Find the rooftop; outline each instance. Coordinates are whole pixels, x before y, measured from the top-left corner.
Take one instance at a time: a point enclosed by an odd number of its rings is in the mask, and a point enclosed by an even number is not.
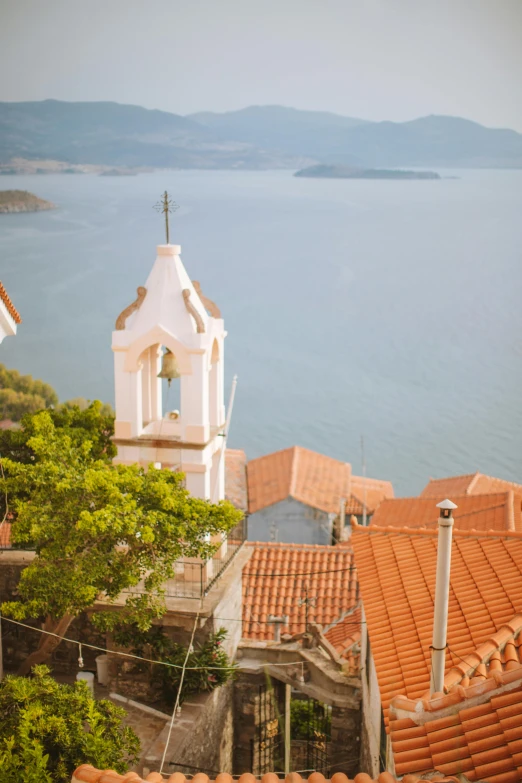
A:
[[[249,461],[247,467],[249,512],[254,513],[288,498],[292,498],[306,505],[328,513],[339,514],[341,499],[347,500],[347,509],[349,513],[358,513],[358,509],[362,509],[362,504],[365,500],[370,514],[384,497],[393,497],[393,488],[390,482],[367,478],[352,476],[351,465],[299,446],[295,446]],[[352,496],[356,510],[353,512],[351,505]]]
[[[522,496],[522,484],[520,484],[488,476],[478,472],[475,473],[458,476],[435,479],[431,479],[420,494],[420,497],[426,498],[431,497],[449,497],[455,495],[473,495],[489,493],[504,492],[511,490]]]
[[[455,527],[462,530],[515,530],[522,531],[522,495],[516,495],[512,490],[486,494],[450,496],[458,507],[454,512]],[[418,497],[387,499],[383,500],[372,517],[371,524],[376,525],[406,526],[414,528],[427,527],[436,528],[439,513],[435,505],[448,496],[443,494],[439,494],[432,497]]]
[[[4,305],[6,310],[15,323],[17,324],[21,323],[21,317],[11,300],[5,288],[0,281],[0,299]]]
[[[143,783],[144,779],[148,783],[185,783],[189,781],[196,783],[231,783],[234,779],[242,783],[255,783],[260,780],[264,783],[277,783],[282,779],[289,783],[301,783],[306,780],[310,783],[327,783],[327,779],[321,773],[315,772],[304,778],[299,774],[294,772],[284,776],[274,773],[266,773],[260,779],[249,773],[245,773],[240,776],[233,776],[228,773],[218,773],[215,778],[209,778],[207,774],[201,772],[193,776],[186,776],[180,772],[176,772],[167,777],[155,772],[149,773],[145,779],[132,772],[122,776],[111,770],[99,770],[87,764],[78,767],[73,775],[72,783]],[[364,773],[359,773],[352,781],[343,773],[337,773],[332,776],[331,783],[398,783],[397,778],[387,772],[383,772],[375,779]],[[441,773],[431,772],[425,777],[413,775],[408,779],[408,783],[467,783],[466,779],[447,778]]]
[[[243,450],[227,448],[225,452],[225,497],[237,508],[247,512],[248,506],[248,501],[246,471],[247,460],[245,452]]]
[[[396,696],[403,695],[412,700],[421,698],[429,686],[437,542],[437,530],[385,527],[373,524],[369,527],[354,525],[351,539],[383,707],[387,716],[391,700]],[[448,624],[447,671],[457,666],[465,656],[485,642],[522,610],[522,533],[496,531],[472,533],[456,529],[453,536]]]
[[[261,641],[274,639],[274,629],[268,622],[268,615],[282,616],[287,614],[290,622],[282,630],[295,634],[304,632],[307,610],[308,620],[330,629],[326,635],[330,641],[333,627],[342,619],[343,630],[333,643],[337,650],[344,643],[340,637],[360,630],[360,615],[348,616],[357,606],[357,580],[351,547],[270,543],[249,543],[254,549],[253,555],[243,569],[243,637]],[[303,601],[308,596],[308,607]],[[348,640],[343,649],[349,646]]]
[[[447,774],[466,773],[472,778],[485,777],[492,783],[508,783],[522,780],[522,615],[518,615],[449,671],[445,678],[444,694],[427,694],[420,703],[399,696],[392,699],[390,727],[396,772],[402,774],[417,772],[434,765]]]

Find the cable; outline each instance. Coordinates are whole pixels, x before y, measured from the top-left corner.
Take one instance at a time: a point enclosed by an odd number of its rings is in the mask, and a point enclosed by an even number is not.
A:
[[[2,620],[9,622],[36,632],[52,636],[61,640],[106,653],[139,660],[149,663],[167,666],[172,668],[183,669],[183,666],[164,661],[160,661],[124,652],[109,649],[71,639],[40,628],[36,628],[25,623],[2,616]],[[226,667],[216,666],[201,666],[199,667],[185,667],[187,671],[217,670],[226,671],[237,671],[237,666]],[[271,666],[286,666],[301,665],[303,661],[292,661],[294,662],[276,663],[270,663]]]
[[[338,569],[330,569],[321,571],[299,572],[289,572],[271,573],[265,574],[257,572],[255,573],[251,573],[243,572],[243,576],[269,577],[308,576],[319,574],[338,573],[357,570],[357,566],[349,566],[349,567]]]
[[[199,619],[200,609],[198,609],[192,632],[191,638],[189,644],[181,673],[175,704],[173,710],[166,742],[159,771],[162,774],[166,756],[176,713],[179,707],[180,698],[189,656],[190,656],[192,649],[195,633]]]

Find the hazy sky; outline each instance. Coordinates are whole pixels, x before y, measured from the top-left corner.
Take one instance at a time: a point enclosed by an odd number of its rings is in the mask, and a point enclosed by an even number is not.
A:
[[[112,100],[185,114],[201,110],[225,111],[253,104],[282,104],[299,108],[324,110],[371,119],[404,120],[431,113],[461,115],[488,125],[522,129],[522,0],[0,0],[0,100],[15,101],[54,98],[66,100]]]

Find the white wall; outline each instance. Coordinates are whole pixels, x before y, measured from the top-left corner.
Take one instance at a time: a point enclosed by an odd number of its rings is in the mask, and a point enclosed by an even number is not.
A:
[[[285,543],[322,544],[328,546],[331,542],[331,534],[332,526],[327,513],[310,507],[292,498],[287,499],[249,515],[248,526],[248,539],[254,541],[267,541],[274,540]],[[271,537],[272,531],[276,531],[276,538]]]
[[[364,610],[362,618],[361,659],[362,713],[361,759],[363,770],[373,778],[377,778],[381,769],[379,757],[381,726],[381,700],[373,656],[368,648],[368,640],[367,627],[365,622]]]

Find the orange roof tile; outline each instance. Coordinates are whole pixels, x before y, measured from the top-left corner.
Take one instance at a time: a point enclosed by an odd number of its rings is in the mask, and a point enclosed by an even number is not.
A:
[[[245,451],[237,449],[226,449],[225,454],[225,497],[237,508],[246,511],[248,507],[246,468],[247,461]]]
[[[505,492],[512,490],[517,494],[522,495],[522,484],[520,484],[492,477],[476,472],[476,473],[459,476],[436,479],[431,479],[420,494],[420,497],[449,497],[452,495],[473,495],[497,492]]]
[[[11,548],[11,523],[7,522],[3,522],[0,526],[0,549],[6,549]]]
[[[359,672],[360,668],[361,621],[362,617],[361,606],[358,606],[354,609],[349,611],[338,621],[323,629],[324,636],[330,642],[338,654],[346,660],[348,664],[348,674],[355,674]]]
[[[4,304],[9,314],[16,324],[21,323],[21,319],[20,315],[14,306],[5,288],[0,281],[0,299]]]
[[[392,697],[403,693],[410,699],[419,699],[429,686],[429,681],[437,543],[437,530],[354,525],[351,539],[383,706],[386,714]],[[475,647],[486,641],[515,614],[522,612],[522,532],[502,532],[472,533],[455,529],[453,538],[448,624],[448,641],[447,670],[452,668]]]
[[[522,625],[522,615],[518,615],[490,639],[467,657],[469,663],[460,663],[446,675],[450,693],[429,695],[419,703],[399,696],[393,699],[390,706],[390,730],[396,772],[400,774],[420,772],[433,765],[450,775],[465,771],[471,779],[487,776],[489,781],[520,781],[522,749],[522,669],[520,640]],[[412,728],[416,735],[412,740]],[[487,658],[487,664],[480,661]]]
[[[350,493],[351,465],[300,447],[294,447],[280,451],[249,461],[247,467],[249,510],[252,513],[291,497],[307,505],[329,513],[339,513],[341,498],[347,498]]]
[[[305,631],[306,605],[299,606],[299,599],[304,599],[308,588],[308,596],[315,605],[308,605],[308,620],[324,626],[331,626],[357,605],[357,582],[352,549],[348,547],[275,543],[248,543],[255,551],[243,570],[243,637],[258,640],[270,640],[274,638],[274,629],[268,622],[268,615],[289,616],[288,632],[295,634]],[[351,621],[352,632],[360,629],[360,617]],[[346,617],[345,630],[351,625]]]
[[[111,770],[98,770],[87,763],[75,769],[71,783],[146,783],[185,783],[189,781],[196,783],[211,783],[211,780],[206,773],[200,772],[195,775],[186,776],[180,772],[175,772],[167,777],[155,772],[150,772],[144,780],[136,773],[131,772],[121,775]],[[240,776],[233,776],[228,773],[222,772],[215,777],[215,783],[231,783],[236,780],[240,783],[277,783],[283,779],[288,783],[301,783],[306,780],[310,783],[352,783],[398,783],[397,778],[387,772],[381,772],[376,780],[364,773],[357,774],[353,781],[341,772],[335,773],[329,781],[320,773],[314,772],[303,778],[299,773],[293,772],[282,778],[280,773],[269,772],[259,778],[249,773],[244,773]],[[407,783],[467,783],[466,778],[448,778],[443,774],[430,773],[428,778],[411,775]]]
[[[367,514],[372,515],[383,500],[394,497],[394,490],[391,482],[382,480],[378,480],[365,477],[352,476],[351,481],[351,494],[346,506],[345,512],[348,514],[362,514],[364,509],[364,505],[366,505]]]
[[[362,513],[362,505],[365,500],[370,514],[384,498],[393,497],[393,488],[390,482],[364,477],[351,476],[351,465],[301,447],[294,447],[280,451],[249,461],[247,467],[249,510],[251,514],[291,497],[311,507],[330,513],[339,514],[341,499],[346,499],[346,513]]]
[[[522,497],[510,491],[489,494],[450,496],[458,507],[454,512],[455,527],[464,530],[522,530],[522,515],[521,511]],[[445,499],[446,495],[438,495],[434,497],[418,497],[387,499],[380,504],[370,522],[377,525],[406,526],[415,528],[428,526],[436,528],[438,516],[437,503]]]

